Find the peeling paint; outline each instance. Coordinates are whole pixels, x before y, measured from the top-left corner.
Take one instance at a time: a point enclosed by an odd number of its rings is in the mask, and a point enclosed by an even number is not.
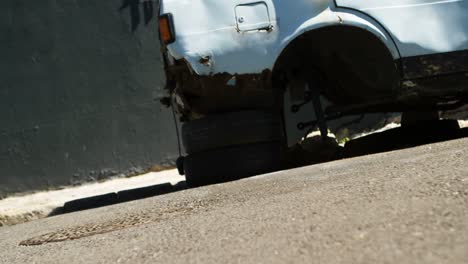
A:
[[[336,0],[337,7],[334,0],[306,0],[293,2],[277,0],[254,1],[240,0],[223,1],[215,0],[162,0],[161,13],[173,13],[177,41],[168,47],[170,54],[176,59],[184,59],[188,61],[195,72],[200,75],[209,75],[218,73],[243,74],[261,73],[265,69],[272,70],[277,58],[288,44],[304,32],[331,25],[349,25],[362,28],[376,35],[387,47],[394,58],[417,56],[468,49],[468,0],[383,0],[378,2],[371,0],[358,1],[352,0]],[[199,62],[199,54],[205,54],[208,52],[214,56],[209,68]],[[436,72],[440,71],[436,66],[429,70]]]
[[[337,16],[340,24],[343,24],[344,22],[344,20],[339,16]]]
[[[354,105],[334,111],[343,113],[370,109],[382,111],[382,105],[388,108],[404,107],[413,101],[428,97],[435,102],[461,93],[462,87],[466,82],[464,75],[468,70],[468,0],[361,0],[299,0],[295,1],[275,0],[162,0],[161,14],[172,13],[177,40],[166,47],[170,63],[167,68],[187,100],[192,112],[207,114],[218,111],[240,109],[266,102],[264,93],[272,90],[264,76],[281,77],[287,71],[301,67],[317,67],[325,70],[324,74],[330,79],[339,72],[340,81],[330,81],[331,85],[321,92],[337,105],[349,103]],[[190,75],[180,73],[181,66],[190,69]],[[270,101],[277,99],[270,95]]]
[[[185,59],[197,75],[211,75],[220,73],[239,74],[258,74],[266,70],[272,70],[278,57],[288,44],[305,32],[328,26],[341,25],[353,26],[364,29],[377,36],[388,48],[395,60],[399,58],[399,53],[391,38],[378,23],[356,11],[336,7],[333,0],[307,0],[291,2],[279,0],[252,1],[240,0],[223,1],[215,0],[162,0],[161,13],[169,13],[173,14],[176,37],[176,41],[168,46],[168,50],[172,57],[177,60]],[[210,68],[200,62],[200,54],[212,54]],[[235,11],[238,6],[257,6],[256,8],[244,9],[242,15],[237,17]],[[243,30],[238,26],[241,20],[243,25],[248,20],[254,22]],[[250,20],[252,16],[259,16]]]
[[[201,64],[205,66],[210,67],[211,65],[211,57],[209,56],[205,56],[201,57],[199,61],[200,63]]]
[[[445,74],[455,73],[459,73],[468,72],[468,49],[463,51],[458,51],[447,53],[410,57],[402,59],[402,63],[404,70],[405,75],[405,79],[423,78]]]

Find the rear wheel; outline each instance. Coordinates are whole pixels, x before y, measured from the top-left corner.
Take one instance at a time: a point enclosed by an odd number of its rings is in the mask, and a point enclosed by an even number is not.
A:
[[[240,111],[208,116],[201,119],[187,122],[182,127],[182,139],[185,150],[188,154],[183,160],[183,165],[180,171],[185,173],[187,184],[192,187],[229,181],[278,170],[282,168],[283,136],[282,122],[279,114],[259,111]]]
[[[194,187],[230,181],[261,174],[276,171],[282,168],[281,148],[279,142],[269,142],[265,143],[248,144],[222,148],[188,155],[184,160],[184,167],[186,179],[188,186]]]
[[[239,111],[213,115],[208,116],[201,119],[190,121],[182,125],[182,141],[185,151],[190,154],[219,148],[245,144],[264,142],[279,141],[283,138],[282,122],[279,114],[269,112],[255,111]]]

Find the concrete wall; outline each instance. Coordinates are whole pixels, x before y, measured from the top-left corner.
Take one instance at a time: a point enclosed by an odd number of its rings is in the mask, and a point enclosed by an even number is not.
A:
[[[142,4],[135,0],[1,0],[0,5],[0,197],[19,191],[37,190],[107,177],[154,165],[176,157],[176,138],[170,112],[159,103],[164,81],[157,34],[155,8],[150,3]]]

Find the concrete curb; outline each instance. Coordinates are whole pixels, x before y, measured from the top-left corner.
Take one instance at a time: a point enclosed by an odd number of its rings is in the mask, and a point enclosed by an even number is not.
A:
[[[45,192],[41,192],[28,195],[7,198],[0,201],[0,227],[14,225],[54,215],[88,209],[155,196],[185,189],[184,178],[178,175],[177,170],[170,170],[128,178],[119,178],[103,182],[68,188],[61,190]]]

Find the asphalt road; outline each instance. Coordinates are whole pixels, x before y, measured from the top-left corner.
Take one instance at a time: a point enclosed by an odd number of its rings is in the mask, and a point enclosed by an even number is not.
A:
[[[468,138],[403,150],[343,160],[266,175],[230,183],[182,191],[137,201],[52,217],[15,226],[0,228],[0,263],[233,263],[468,263]]]

